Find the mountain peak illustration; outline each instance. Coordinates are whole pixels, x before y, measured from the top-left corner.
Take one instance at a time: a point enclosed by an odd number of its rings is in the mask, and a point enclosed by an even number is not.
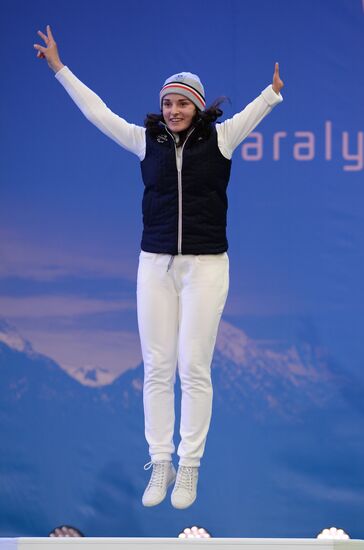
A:
[[[86,386],[95,387],[106,386],[112,384],[116,378],[115,374],[104,367],[99,365],[89,364],[80,367],[67,364],[62,365],[62,367],[70,376],[82,384]]]
[[[34,353],[34,350],[30,342],[22,337],[14,326],[13,326],[4,319],[0,319],[0,341],[7,345],[11,349],[29,354]]]
[[[251,338],[241,329],[222,319],[220,325],[212,365],[212,374],[215,390],[215,400],[228,409],[244,411],[249,408],[255,417],[266,417],[273,411],[279,416],[294,417],[301,414],[309,404],[321,407],[335,395],[335,375],[331,371],[327,354],[311,339],[298,341],[262,340]],[[19,334],[15,328],[5,321],[0,322],[0,341],[16,353],[20,353],[31,360],[30,365],[39,370],[42,365],[53,365],[52,368],[65,374],[82,388],[110,393],[108,399],[113,400],[112,395],[117,394],[126,408],[141,394],[143,385],[143,365],[139,364],[117,376],[102,365],[88,363],[81,367],[72,364],[60,365],[51,358],[35,352],[30,343]]]

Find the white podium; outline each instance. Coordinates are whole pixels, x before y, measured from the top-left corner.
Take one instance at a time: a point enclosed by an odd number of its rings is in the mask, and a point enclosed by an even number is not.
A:
[[[343,540],[303,539],[259,538],[252,539],[246,538],[221,538],[199,539],[157,538],[126,538],[88,537],[76,538],[21,537],[17,538],[0,538],[0,550],[186,550],[205,550],[209,547],[213,550],[364,550],[364,540]]]

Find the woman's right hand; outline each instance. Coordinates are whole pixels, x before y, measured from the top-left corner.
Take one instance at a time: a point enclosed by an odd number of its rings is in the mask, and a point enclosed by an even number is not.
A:
[[[38,30],[38,34],[42,37],[47,47],[42,46],[38,44],[34,44],[34,48],[38,50],[37,57],[46,59],[49,67],[56,72],[57,72],[64,66],[60,60],[57,45],[54,39],[49,25],[47,25],[47,35]]]

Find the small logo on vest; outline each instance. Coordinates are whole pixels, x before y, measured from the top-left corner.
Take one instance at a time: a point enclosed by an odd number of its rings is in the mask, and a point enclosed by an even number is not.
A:
[[[159,143],[163,143],[167,141],[168,140],[168,136],[165,134],[161,134],[156,137],[158,138],[156,138]]]

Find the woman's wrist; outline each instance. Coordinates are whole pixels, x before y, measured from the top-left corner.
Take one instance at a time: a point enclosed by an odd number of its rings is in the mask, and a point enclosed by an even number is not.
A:
[[[60,63],[62,62],[58,62],[52,65],[51,66],[52,70],[56,73],[62,68],[64,67],[64,64]]]

